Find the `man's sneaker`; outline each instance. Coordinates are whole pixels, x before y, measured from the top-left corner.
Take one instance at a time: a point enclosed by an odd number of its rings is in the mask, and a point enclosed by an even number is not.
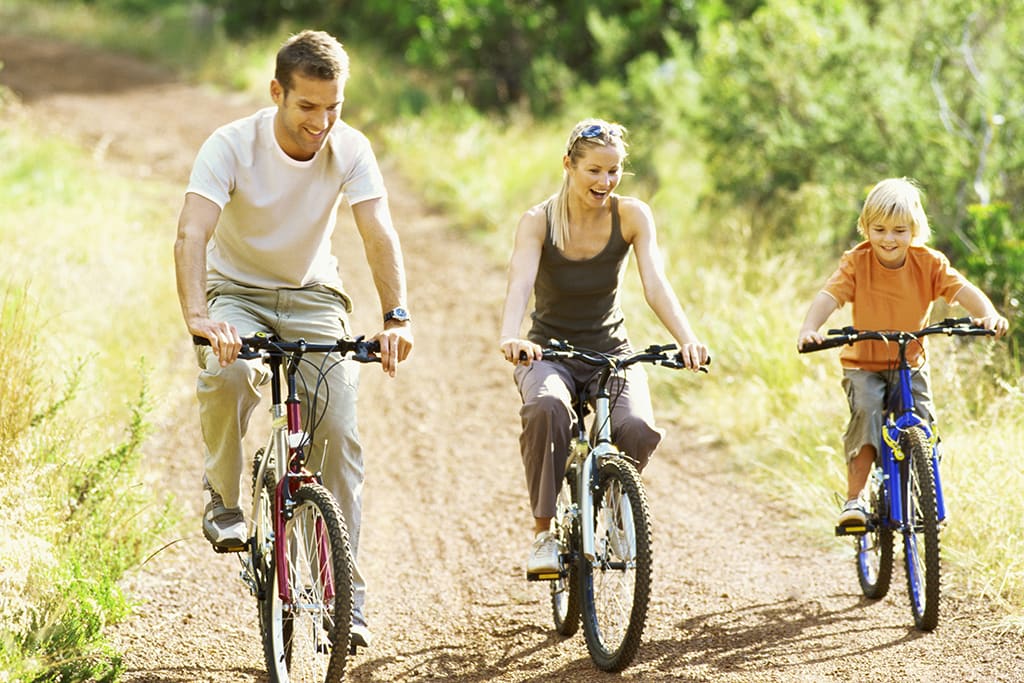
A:
[[[230,508],[225,507],[222,497],[214,490],[204,476],[203,482],[205,503],[203,519],[203,531],[204,535],[217,552],[240,552],[245,549],[247,532],[244,516],[240,507]]]
[[[867,513],[862,503],[857,497],[846,501],[838,518],[837,525],[842,527],[851,526],[864,526],[867,522]]]
[[[550,531],[543,531],[537,534],[527,561],[527,578],[534,580],[554,579],[558,577],[559,571],[559,549],[557,539]]]
[[[350,639],[351,647],[358,647],[367,648],[371,645],[373,638],[372,633],[366,624],[355,621],[351,623]]]

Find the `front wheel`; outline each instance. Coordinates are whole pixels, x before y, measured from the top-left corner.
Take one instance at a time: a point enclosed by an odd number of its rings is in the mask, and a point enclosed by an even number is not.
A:
[[[645,492],[637,470],[622,458],[614,458],[603,463],[598,471],[594,489],[594,532],[595,560],[591,562],[581,555],[579,562],[581,605],[586,643],[592,660],[601,670],[618,671],[628,666],[637,652],[645,623],[650,594],[652,560],[650,516]]]
[[[893,532],[889,522],[887,490],[880,469],[877,464],[868,481],[868,531],[856,537],[858,579],[865,597],[876,600],[884,597],[890,588],[893,563]]]
[[[578,575],[578,550],[579,526],[575,516],[574,496],[575,486],[574,476],[570,475],[564,480],[556,500],[556,512],[554,522],[554,531],[558,540],[560,555],[560,567],[559,578],[551,583],[551,597],[553,618],[556,632],[564,636],[571,636],[578,630],[580,613]]]
[[[916,628],[923,631],[931,631],[938,625],[940,586],[940,560],[938,518],[935,485],[931,462],[931,450],[923,431],[915,428],[904,433],[901,439],[901,448],[905,454],[903,483],[905,504],[904,523],[904,549],[909,595]]]
[[[350,549],[343,517],[332,495],[320,484],[308,483],[301,486],[294,495],[294,507],[285,524],[284,538],[275,540],[284,544],[286,558],[284,595],[282,599],[282,582],[275,555],[271,557],[268,586],[260,607],[260,623],[270,680],[275,683],[328,683],[342,680],[350,641],[352,590]]]

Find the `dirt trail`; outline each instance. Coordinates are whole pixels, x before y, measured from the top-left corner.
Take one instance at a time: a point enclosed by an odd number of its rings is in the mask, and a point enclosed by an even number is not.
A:
[[[368,611],[378,642],[349,664],[349,681],[599,681],[609,677],[594,670],[580,635],[564,640],[552,633],[547,588],[521,579],[530,521],[517,445],[518,400],[508,367],[496,351],[497,317],[504,288],[503,269],[450,229],[444,216],[429,212],[385,163],[393,213],[404,243],[417,348],[394,381],[371,368],[364,371],[360,407],[368,473],[361,559],[369,584]],[[848,544],[830,540],[823,527],[817,547],[789,523],[784,512],[756,499],[705,445],[703,437],[666,423],[670,435],[646,473],[655,523],[655,582],[647,629],[637,660],[620,678],[647,681],[1024,681],[1024,647],[1019,636],[998,633],[988,608],[944,596],[941,625],[932,635],[913,630],[899,567],[890,596],[875,604],[860,597]],[[124,581],[139,604],[134,615],[109,633],[125,654],[126,681],[156,683],[265,681],[254,602],[237,578],[237,559],[213,554],[199,533],[201,460],[194,400],[195,365],[184,337],[180,349],[180,388],[170,389],[157,417],[159,430],[148,445],[146,466],[155,480],[182,503],[185,523],[172,544]],[[213,127],[253,110],[253,103],[176,82],[163,71],[128,59],[56,43],[0,35],[0,81],[21,94],[32,118],[95,149],[97,162],[135,176],[151,176],[184,185],[194,152]],[[355,329],[369,331],[377,324],[377,305],[355,231],[346,220],[335,241],[344,277],[357,302]],[[169,249],[177,213],[168,213],[166,225]]]

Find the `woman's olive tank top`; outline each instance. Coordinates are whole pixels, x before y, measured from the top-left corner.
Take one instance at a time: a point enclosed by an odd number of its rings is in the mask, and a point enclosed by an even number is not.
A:
[[[611,198],[612,227],[610,238],[601,252],[591,258],[579,260],[567,259],[553,243],[550,232],[550,214],[547,223],[547,228],[534,288],[535,306],[532,316],[533,323],[527,338],[544,346],[550,339],[565,340],[574,345],[600,351],[611,351],[628,341],[619,294],[630,245],[622,238],[617,195]]]

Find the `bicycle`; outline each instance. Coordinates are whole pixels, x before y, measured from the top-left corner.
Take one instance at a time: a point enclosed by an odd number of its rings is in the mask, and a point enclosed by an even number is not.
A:
[[[352,607],[352,562],[346,521],[332,494],[323,486],[321,475],[307,470],[305,449],[313,439],[303,428],[297,376],[301,362],[313,364],[321,378],[346,357],[359,362],[379,362],[377,342],[345,337],[333,343],[286,342],[264,333],[242,338],[241,359],[260,359],[271,368],[271,432],[267,445],[256,452],[253,463],[252,500],[248,539],[244,547],[221,550],[217,552],[240,552],[241,578],[258,601],[259,621],[266,665],[273,683],[315,683],[340,681],[344,676],[347,654],[356,654],[350,638]],[[318,381],[313,392],[310,432],[315,430]],[[323,361],[319,366],[303,356],[308,353],[323,353]],[[288,395],[282,400],[282,368]],[[208,339],[193,337],[195,344],[209,345]]]
[[[611,379],[633,364],[644,362],[680,369],[686,366],[668,353],[676,349],[676,345],[651,346],[641,352],[619,357],[573,346],[552,340],[543,351],[543,360],[556,361],[576,359],[598,368],[595,394],[589,397],[584,387],[574,402],[576,433],[570,445],[564,481],[558,494],[552,528],[560,547],[560,567],[558,573],[536,575],[528,578],[550,581],[553,618],[556,631],[565,637],[575,634],[582,619],[586,644],[592,660],[601,670],[618,671],[628,666],[637,653],[649,604],[652,563],[651,517],[643,484],[637,468],[611,442]],[[591,399],[594,413],[590,438],[585,420]]]
[[[885,419],[881,432],[881,445],[862,497],[867,507],[867,524],[860,526],[836,526],[835,535],[855,535],[858,580],[865,597],[876,600],[887,595],[892,575],[894,534],[902,534],[909,599],[916,629],[931,632],[938,624],[940,595],[940,567],[939,530],[947,518],[939,471],[938,436],[926,420],[916,414],[911,385],[913,370],[907,361],[906,352],[909,345],[927,335],[968,336],[994,335],[993,331],[973,325],[971,318],[948,318],[913,332],[857,330],[851,327],[829,330],[827,338],[820,343],[805,343],[799,351],[805,353],[871,340],[895,342],[898,349],[896,390],[886,389]]]

